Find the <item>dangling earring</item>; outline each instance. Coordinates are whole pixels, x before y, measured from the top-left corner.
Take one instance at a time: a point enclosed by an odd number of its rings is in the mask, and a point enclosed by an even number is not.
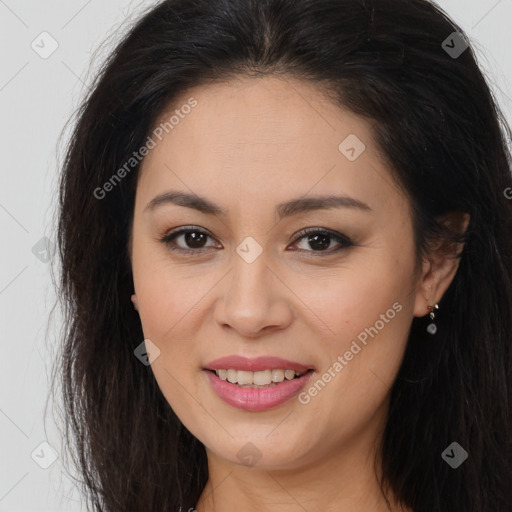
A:
[[[436,312],[439,308],[439,306],[437,302],[434,306],[427,306],[430,312],[429,314],[432,321],[433,320],[434,320]],[[435,323],[431,322],[427,327],[427,331],[429,334],[434,335],[437,331],[437,327]]]

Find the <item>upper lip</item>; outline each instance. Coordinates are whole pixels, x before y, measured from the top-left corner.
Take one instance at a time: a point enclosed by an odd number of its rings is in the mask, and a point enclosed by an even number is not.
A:
[[[231,369],[246,371],[261,371],[269,369],[292,369],[299,373],[305,372],[312,368],[303,364],[277,357],[269,356],[262,356],[255,358],[248,358],[236,355],[231,355],[216,359],[206,364],[203,368],[208,370]]]

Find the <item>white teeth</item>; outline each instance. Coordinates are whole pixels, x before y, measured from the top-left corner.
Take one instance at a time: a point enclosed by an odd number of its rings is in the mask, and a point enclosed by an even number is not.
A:
[[[285,378],[285,372],[284,370],[276,369],[274,370],[272,370],[272,380],[274,383],[279,382],[283,382]]]
[[[252,383],[256,385],[267,385],[271,383],[272,381],[272,375],[271,370],[263,370],[265,371],[260,371],[254,372],[252,380]],[[250,373],[252,372],[247,372]]]
[[[253,372],[247,371],[238,371],[237,374],[237,383],[240,385],[246,385],[253,384]]]
[[[226,380],[231,383],[243,386],[263,386],[274,385],[274,383],[279,383],[285,380],[291,380],[302,375],[302,374],[290,369],[277,369],[258,371],[255,372],[231,369],[220,369],[215,371],[216,375],[222,380]]]
[[[288,380],[292,380],[295,376],[295,372],[296,371],[287,369],[286,371],[285,369],[285,378]]]

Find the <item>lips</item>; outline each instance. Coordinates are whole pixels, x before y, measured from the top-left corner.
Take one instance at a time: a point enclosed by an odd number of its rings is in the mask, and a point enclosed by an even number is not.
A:
[[[290,369],[294,370],[298,373],[303,373],[314,368],[297,362],[288,360],[282,358],[270,356],[262,356],[255,358],[250,358],[234,355],[222,357],[209,362],[202,368],[206,370],[231,369],[256,372],[259,371],[277,369]]]
[[[290,402],[304,388],[315,373],[314,371],[308,371],[300,377],[264,387],[258,388],[242,387],[220,379],[214,372],[204,369],[203,373],[208,382],[213,390],[221,400],[232,407],[247,411],[260,412],[275,408]]]
[[[300,392],[315,372],[313,367],[298,362],[271,356],[262,356],[255,358],[248,358],[235,355],[231,355],[213,360],[206,364],[202,369],[205,376],[211,387],[221,400],[233,407],[249,411],[263,411],[277,407],[289,401]],[[292,370],[301,375],[292,379],[279,382],[274,382],[268,385],[254,387],[245,387],[223,380],[216,375],[215,370],[231,370],[251,372],[261,372],[267,370]]]

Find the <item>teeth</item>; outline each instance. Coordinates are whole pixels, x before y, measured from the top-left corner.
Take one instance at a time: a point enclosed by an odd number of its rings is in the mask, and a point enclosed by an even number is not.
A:
[[[291,380],[302,375],[302,374],[290,369],[277,369],[258,371],[255,372],[231,369],[220,369],[215,371],[216,375],[222,380],[226,380],[231,383],[243,386],[266,386],[281,382],[285,380]]]
[[[289,369],[285,370],[285,378],[288,380],[292,380],[295,376],[295,371],[293,370],[287,370]]]
[[[249,371],[238,371],[237,374],[237,383],[240,385],[245,385],[254,384],[253,379],[254,373]]]
[[[285,378],[285,370],[275,369],[273,370],[272,371],[272,380],[274,383],[279,382],[283,382]]]

